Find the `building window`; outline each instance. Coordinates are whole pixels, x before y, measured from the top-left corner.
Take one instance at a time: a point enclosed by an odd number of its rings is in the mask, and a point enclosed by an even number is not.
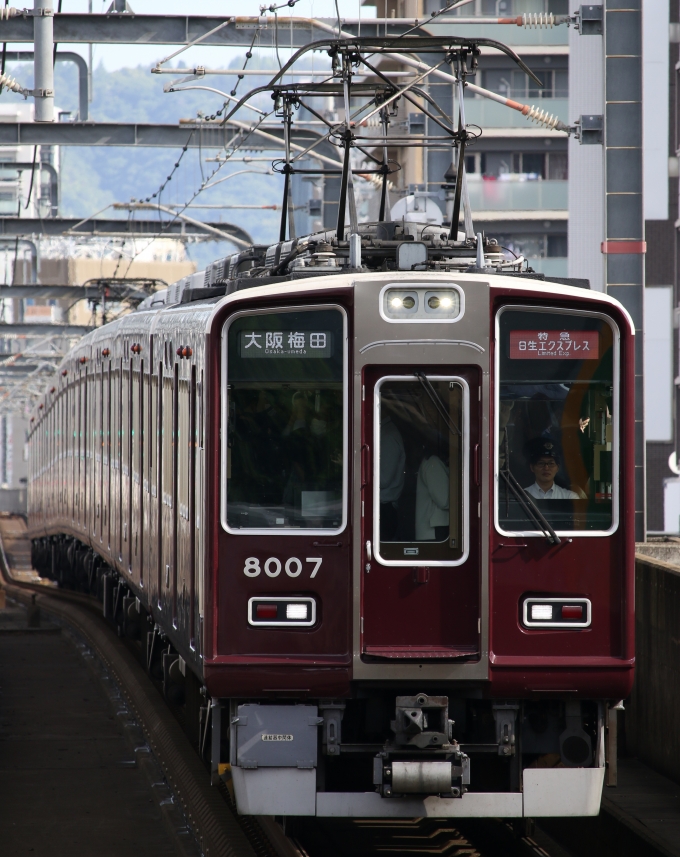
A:
[[[539,86],[521,70],[508,68],[506,69],[489,69],[482,72],[482,86],[492,91],[510,98],[528,99],[561,98],[568,98],[568,68],[534,69],[535,73],[544,86]]]
[[[481,174],[488,178],[496,178],[502,175],[510,174],[521,175],[530,180],[546,179],[556,181],[566,181],[568,177],[568,157],[567,152],[490,152],[466,155],[466,168],[469,174]]]
[[[555,258],[566,258],[568,254],[567,239],[567,234],[520,234],[516,235],[506,234],[495,234],[491,232],[489,236],[496,239],[501,246],[508,249],[517,255],[532,259]]]
[[[475,0],[459,9],[452,10],[449,14],[466,17],[471,15],[498,16],[517,15],[526,12],[551,12],[555,14],[569,14],[569,5],[567,0]],[[425,0],[424,9],[426,15],[439,10],[448,4],[448,0]],[[384,16],[380,10],[385,8],[384,0],[377,4],[379,18]]]

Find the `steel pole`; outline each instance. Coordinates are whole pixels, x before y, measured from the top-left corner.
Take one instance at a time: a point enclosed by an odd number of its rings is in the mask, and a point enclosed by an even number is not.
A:
[[[605,262],[607,293],[621,302],[631,314],[636,331],[635,378],[635,541],[646,541],[646,458],[644,420],[644,403],[643,312],[645,233],[643,206],[642,109],[642,16],[639,6],[634,8],[625,0],[606,0],[604,30],[605,67],[604,71],[605,97],[604,149],[605,159],[605,240],[602,246]]]
[[[53,55],[54,44],[53,35],[53,9],[52,0],[35,0],[34,9],[34,76],[35,122],[54,122],[54,88]]]

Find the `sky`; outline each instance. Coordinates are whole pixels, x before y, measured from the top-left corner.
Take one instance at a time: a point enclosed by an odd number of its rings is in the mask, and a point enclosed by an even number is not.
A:
[[[184,0],[129,0],[129,4],[136,14],[177,14],[208,15],[258,15],[261,0],[194,0],[190,5]],[[146,45],[100,45],[93,45],[93,63],[96,68],[102,62],[108,71],[147,64],[150,68],[158,60],[177,50],[178,46]],[[211,67],[225,67],[236,55],[242,55],[243,48],[197,46],[189,49],[177,58],[189,65],[200,64]],[[301,17],[336,17],[334,0],[300,0],[293,9],[283,8],[279,13],[280,20],[291,14]],[[361,0],[338,0],[340,15],[347,17],[371,17],[375,15],[375,7],[361,7]],[[88,9],[88,0],[62,0],[62,13],[86,13]],[[91,0],[94,14],[105,13],[111,4],[111,0]],[[75,51],[87,58],[87,47],[83,45],[69,45],[67,49]],[[9,50],[27,50],[27,44],[8,45]],[[277,0],[277,5],[286,0]]]

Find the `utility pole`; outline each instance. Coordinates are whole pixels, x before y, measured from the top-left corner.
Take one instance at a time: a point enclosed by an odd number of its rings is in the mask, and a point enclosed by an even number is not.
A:
[[[34,21],[34,78],[35,122],[54,122],[54,93],[53,50],[54,46],[53,33],[53,7],[52,0],[35,0],[33,13]]]
[[[646,458],[644,420],[643,302],[645,277],[644,256],[646,250],[643,205],[642,96],[642,17],[640,9],[631,9],[626,0],[607,0],[604,9],[604,80],[605,106],[604,141],[605,177],[605,236],[602,248],[605,260],[607,293],[621,302],[632,316],[636,334],[635,379],[635,535],[637,541],[646,541]]]

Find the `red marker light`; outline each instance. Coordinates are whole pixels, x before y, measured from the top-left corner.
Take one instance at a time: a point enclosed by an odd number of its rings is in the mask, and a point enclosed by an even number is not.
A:
[[[569,620],[576,620],[581,621],[583,618],[583,606],[579,605],[563,605],[561,611],[562,619]]]
[[[257,604],[255,608],[255,618],[262,620],[276,620],[278,613],[278,607],[276,603],[266,603],[264,604]]]

